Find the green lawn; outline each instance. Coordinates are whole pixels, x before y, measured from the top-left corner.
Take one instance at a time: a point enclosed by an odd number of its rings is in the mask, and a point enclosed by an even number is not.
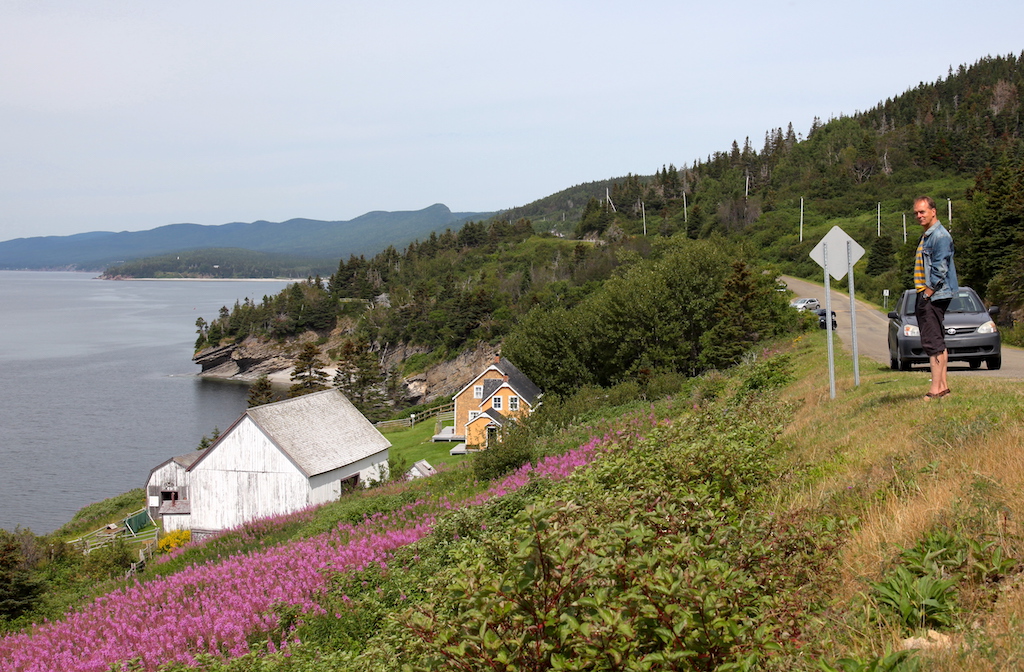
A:
[[[448,451],[458,443],[452,442],[431,443],[431,438],[435,432],[435,424],[432,419],[418,424],[412,428],[386,432],[385,436],[392,444],[390,451],[393,457],[397,457],[406,462],[409,468],[417,461],[425,459],[430,465],[436,468],[445,463],[452,464],[466,459],[466,455],[451,456]]]

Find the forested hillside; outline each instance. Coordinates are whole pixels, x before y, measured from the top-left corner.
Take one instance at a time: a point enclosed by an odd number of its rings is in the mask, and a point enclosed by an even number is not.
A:
[[[663,370],[691,375],[734,362],[757,341],[787,327],[770,280],[780,271],[809,277],[821,272],[807,254],[828,229],[839,224],[869,251],[857,271],[859,293],[872,299],[907,286],[917,223],[903,224],[913,198],[924,193],[937,199],[943,220],[950,211],[962,281],[1010,309],[1024,301],[1024,254],[1020,239],[1024,205],[1024,145],[1020,115],[1024,96],[1024,59],[1009,56],[984,59],[850,117],[814,122],[805,137],[790,125],[767,131],[759,150],[750,139],[687,166],[664,165],[652,174],[581,185],[510,212],[532,217],[474,222],[409,245],[403,252],[392,246],[374,257],[350,256],[326,279],[312,278],[258,304],[239,305],[200,327],[197,349],[250,336],[287,339],[315,331],[333,363],[344,352],[370,350],[381,360],[397,347],[412,345],[425,352],[394,375],[441,360],[478,341],[501,343],[545,389],[564,392],[581,383],[605,385]],[[548,233],[569,227],[569,239]]]
[[[319,274],[329,274],[337,262],[332,259],[315,259],[290,255],[271,254],[236,248],[206,248],[139,259],[108,267],[101,276],[105,279],[157,278],[162,279],[189,278],[209,278],[228,279],[251,278],[303,278]]]
[[[36,269],[57,268],[86,270],[109,269],[112,275],[127,273],[109,267],[136,259],[214,248],[243,249],[271,256],[282,255],[281,263],[289,264],[288,257],[303,257],[310,261],[331,257],[375,253],[390,244],[404,244],[446,227],[458,226],[467,221],[488,217],[493,213],[453,213],[444,204],[436,204],[418,211],[370,212],[348,221],[325,221],[297,218],[282,222],[236,222],[215,226],[186,223],[172,224],[145,231],[95,232],[75,235],[22,238],[0,242],[0,269]]]

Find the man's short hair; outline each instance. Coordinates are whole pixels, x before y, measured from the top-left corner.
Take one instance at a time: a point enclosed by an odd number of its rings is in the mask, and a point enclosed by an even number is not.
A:
[[[915,206],[917,202],[922,202],[922,201],[926,202],[929,208],[934,210],[937,209],[936,203],[931,197],[927,196],[921,196],[914,200]]]

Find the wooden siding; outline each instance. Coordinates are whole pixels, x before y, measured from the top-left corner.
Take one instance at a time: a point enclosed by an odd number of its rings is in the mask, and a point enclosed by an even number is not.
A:
[[[483,415],[470,422],[466,426],[466,447],[474,449],[481,449],[486,448],[486,435],[488,426],[497,426],[496,422],[488,416]]]
[[[471,410],[483,410],[480,405],[483,399],[473,399],[473,388],[477,385],[482,385],[484,380],[503,378],[503,374],[492,366],[483,372],[454,399],[455,408],[454,419],[457,434],[465,432]]]
[[[528,416],[532,411],[531,406],[513,389],[506,384],[482,402],[479,407],[482,412],[492,409],[500,413],[507,419],[518,419]],[[487,416],[482,415],[473,421],[469,422],[465,425],[465,439],[467,447],[481,449],[487,447],[487,427],[498,424]],[[514,412],[509,411],[509,397],[519,397],[519,410]],[[501,398],[499,410],[494,408],[494,398]]]
[[[162,518],[163,532],[167,533],[179,530],[187,530],[191,529],[190,519],[190,515],[164,515]]]
[[[250,419],[244,417],[227,436],[222,437],[216,448],[196,464],[190,472],[191,527],[215,530],[231,528],[253,519],[289,513],[306,507],[310,502],[310,484],[295,464],[276,447]]]
[[[366,486],[387,476],[387,469],[388,451],[386,450],[375,455],[335,470],[314,476],[309,481],[311,488],[309,504],[316,505],[338,500],[342,493],[342,481],[358,474],[360,486]]]
[[[151,516],[155,518],[161,503],[160,492],[168,490],[183,491],[188,483],[188,476],[184,467],[171,459],[153,470],[147,483],[147,506]]]

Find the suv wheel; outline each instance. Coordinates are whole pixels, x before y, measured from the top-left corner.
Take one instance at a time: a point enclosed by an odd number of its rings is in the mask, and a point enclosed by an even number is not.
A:
[[[1001,355],[988,358],[986,362],[988,370],[997,370],[1001,368]]]

